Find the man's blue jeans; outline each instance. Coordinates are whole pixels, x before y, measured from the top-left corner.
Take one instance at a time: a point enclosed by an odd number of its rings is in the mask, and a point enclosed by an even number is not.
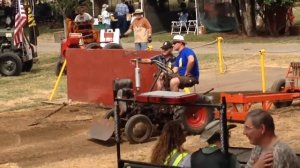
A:
[[[126,15],[122,15],[124,16],[120,16],[116,17],[118,18],[117,24],[117,28],[121,29],[120,30],[121,35],[123,35],[127,30],[126,31],[127,27]]]
[[[146,42],[142,42],[144,43],[135,43],[135,49],[138,50],[146,50],[148,46],[147,44],[149,43]]]

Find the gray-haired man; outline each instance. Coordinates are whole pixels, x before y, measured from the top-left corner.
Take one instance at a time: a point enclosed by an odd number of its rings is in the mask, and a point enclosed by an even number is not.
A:
[[[258,109],[249,112],[246,118],[244,125],[244,133],[248,138],[251,144],[256,145],[253,149],[250,158],[247,163],[246,168],[264,168],[268,167],[277,168],[300,168],[300,164],[298,159],[295,154],[287,144],[280,140],[275,134],[275,127],[274,122],[272,116],[268,112]]]

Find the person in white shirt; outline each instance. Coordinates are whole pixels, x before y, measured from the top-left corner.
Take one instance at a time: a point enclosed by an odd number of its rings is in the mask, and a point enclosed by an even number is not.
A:
[[[94,22],[94,21],[93,17],[89,14],[85,12],[85,7],[81,6],[78,8],[78,15],[75,17],[74,22],[79,23],[87,22],[93,24]]]
[[[110,29],[111,21],[111,15],[107,10],[108,7],[110,7],[106,4],[104,4],[103,3],[102,8],[101,14],[102,24],[104,24],[105,29]]]

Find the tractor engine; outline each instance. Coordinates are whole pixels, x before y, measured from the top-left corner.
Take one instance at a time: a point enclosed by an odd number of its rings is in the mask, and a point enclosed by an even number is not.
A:
[[[134,98],[133,88],[133,84],[131,80],[129,79],[117,79],[113,81],[113,92],[114,98],[125,99],[130,99]],[[122,101],[119,102],[120,112],[120,116],[124,116],[125,115],[127,111],[131,111],[132,109],[132,102]]]

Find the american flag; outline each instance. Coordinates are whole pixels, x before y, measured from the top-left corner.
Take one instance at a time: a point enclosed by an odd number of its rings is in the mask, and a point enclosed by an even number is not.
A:
[[[14,45],[17,46],[22,42],[23,42],[23,28],[24,26],[27,22],[27,17],[24,8],[23,3],[22,5],[21,0],[17,0],[16,9],[17,9],[15,18],[15,22],[14,39]]]

